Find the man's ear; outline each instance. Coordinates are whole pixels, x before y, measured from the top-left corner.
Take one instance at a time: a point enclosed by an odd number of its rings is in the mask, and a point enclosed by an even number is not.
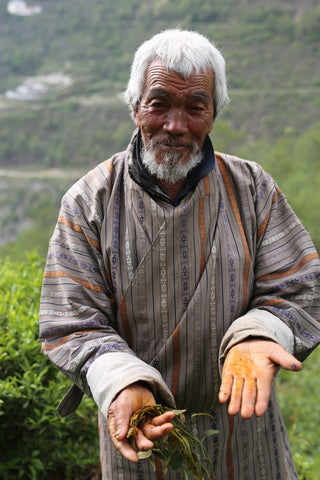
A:
[[[133,116],[134,122],[137,128],[140,128],[140,119],[139,104],[133,108]]]

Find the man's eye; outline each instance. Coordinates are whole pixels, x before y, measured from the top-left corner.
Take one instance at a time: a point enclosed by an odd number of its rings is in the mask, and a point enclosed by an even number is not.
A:
[[[151,107],[158,108],[164,108],[166,106],[164,102],[156,101],[158,102],[152,102]]]
[[[194,105],[189,107],[190,109],[191,110],[196,112],[200,112],[203,111],[203,107],[201,106]]]

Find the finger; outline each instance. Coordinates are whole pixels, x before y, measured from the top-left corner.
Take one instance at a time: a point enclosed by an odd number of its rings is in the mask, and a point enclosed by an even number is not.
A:
[[[265,412],[267,410],[270,397],[273,380],[271,379],[268,380],[264,379],[258,379],[257,382],[257,395],[255,407],[255,415],[258,417],[262,416]]]
[[[135,463],[139,460],[136,452],[131,446],[126,436],[128,429],[128,421],[125,425],[120,418],[115,416],[113,410],[110,408],[108,416],[108,431],[110,435],[112,441],[116,449],[128,460]]]
[[[293,356],[289,354],[279,365],[283,368],[290,371],[300,371],[303,367],[302,363],[299,361]]]
[[[119,439],[116,434],[110,434],[111,436],[112,441],[116,449],[128,460],[135,463],[139,460],[137,453],[131,446],[129,442],[126,438],[124,439]]]
[[[135,439],[136,446],[138,450],[146,451],[154,447],[153,441],[168,435],[173,428],[173,424],[169,422],[163,423],[166,419],[171,420],[175,416],[174,412],[166,412],[165,414],[155,417],[149,422],[143,425],[142,429],[138,431]]]
[[[277,345],[273,350],[270,356],[270,358],[274,363],[279,365],[283,368],[290,371],[297,371],[301,370],[303,366],[301,362],[297,360],[294,356],[287,352],[284,348],[279,345]]]
[[[153,441],[163,437],[169,434],[169,433],[173,428],[173,424],[169,422],[158,426],[156,426],[151,423],[148,423],[144,425],[142,429],[143,433],[149,440]]]
[[[229,406],[228,409],[228,413],[231,415],[235,415],[239,413],[241,408],[242,400],[242,396],[244,383],[244,379],[241,377],[236,377],[233,381],[232,389]]]
[[[141,451],[146,451],[152,449],[154,445],[152,441],[144,435],[144,431],[140,430],[138,430],[138,432],[136,436],[135,435],[135,440],[136,448]]]
[[[253,414],[255,410],[255,407],[257,395],[257,388],[255,379],[251,378],[249,379],[245,379],[242,396],[241,409],[241,416],[246,419],[250,418]]]
[[[231,375],[227,375],[223,373],[222,378],[222,382],[220,387],[219,396],[219,401],[222,403],[226,403],[227,401],[230,397],[232,389],[233,380],[233,376]]]
[[[127,421],[121,417],[116,416],[113,411],[113,410],[110,409],[108,415],[108,430],[112,438],[115,437],[119,440],[126,438],[126,436],[128,429],[128,421]]]
[[[110,409],[108,413],[108,424],[107,422],[108,430],[109,434],[113,437],[113,436],[117,436],[121,437],[121,428],[118,428],[118,423],[116,418],[114,415],[113,411]]]
[[[163,424],[169,422],[175,417],[175,413],[172,411],[168,411],[161,415],[158,415],[152,418],[151,423],[156,426],[162,425]]]
[[[108,421],[108,431],[110,435],[112,442],[115,447],[125,458],[131,462],[135,462],[136,463],[139,459],[137,454],[135,450],[131,446],[126,436],[123,437],[121,430],[117,431],[115,427],[115,421],[113,416],[109,414]]]

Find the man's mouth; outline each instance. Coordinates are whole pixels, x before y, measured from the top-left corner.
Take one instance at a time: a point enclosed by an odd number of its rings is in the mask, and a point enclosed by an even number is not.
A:
[[[162,148],[170,150],[180,150],[187,149],[191,151],[193,148],[193,146],[188,144],[179,143],[175,141],[167,142],[166,141],[162,142],[160,141],[155,143],[154,147],[160,146],[160,148]]]
[[[161,144],[161,147],[165,149],[172,150],[177,150],[190,149],[190,147],[186,145],[173,145]]]

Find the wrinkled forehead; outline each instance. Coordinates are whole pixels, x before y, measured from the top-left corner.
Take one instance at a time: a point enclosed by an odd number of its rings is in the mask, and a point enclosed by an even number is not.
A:
[[[150,63],[147,69],[146,74],[143,95],[150,91],[152,89],[168,89],[179,92],[184,91],[201,91],[213,97],[214,91],[214,72],[210,69],[197,73],[193,72],[186,78],[181,73],[174,70],[168,70],[161,60],[155,60]]]

